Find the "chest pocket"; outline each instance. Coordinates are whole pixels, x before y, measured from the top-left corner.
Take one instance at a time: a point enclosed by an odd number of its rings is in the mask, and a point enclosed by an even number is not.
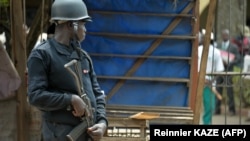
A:
[[[83,76],[84,77],[88,77],[89,79],[89,74],[91,70],[90,65],[88,59],[84,57],[83,61],[81,61],[81,68]]]

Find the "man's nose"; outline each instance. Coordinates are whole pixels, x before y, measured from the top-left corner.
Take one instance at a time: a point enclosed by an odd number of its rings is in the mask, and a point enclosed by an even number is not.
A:
[[[87,30],[85,26],[86,25],[81,25],[81,29],[82,28],[85,33]]]

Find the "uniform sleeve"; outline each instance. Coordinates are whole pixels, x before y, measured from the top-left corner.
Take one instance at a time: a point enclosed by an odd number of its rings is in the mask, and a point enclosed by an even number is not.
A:
[[[93,91],[94,92],[96,99],[97,107],[96,111],[97,110],[96,114],[97,119],[97,123],[100,122],[106,121],[107,126],[108,126],[108,122],[106,116],[106,107],[105,109],[106,103],[106,97],[104,92],[100,87],[98,82],[97,79],[93,66],[92,64],[91,70],[92,74],[91,72],[91,76]]]
[[[100,87],[98,82],[97,79],[96,73],[95,73],[92,60],[86,51],[82,50],[81,50],[83,53],[88,59],[90,67],[90,75],[92,88],[96,99],[96,123],[105,122],[106,122],[106,123],[108,127],[108,121],[106,117],[106,107],[105,109],[106,103],[106,97],[104,92]]]
[[[93,84],[93,90],[96,98],[97,108],[97,122],[102,121],[100,120],[105,120],[108,126],[108,122],[106,118],[106,107],[105,109],[106,103],[106,99],[104,98],[106,98],[103,90],[101,90],[96,78],[95,72],[91,73],[93,74],[92,80]]]
[[[28,72],[28,99],[30,104],[37,107],[38,109],[46,111],[50,111],[57,110],[65,108],[69,105],[71,104],[71,95],[69,94],[57,92],[53,92],[49,91],[48,84],[49,84],[48,79],[49,66],[48,63],[49,57],[47,56],[46,55],[45,51],[36,49],[31,52],[27,62]]]

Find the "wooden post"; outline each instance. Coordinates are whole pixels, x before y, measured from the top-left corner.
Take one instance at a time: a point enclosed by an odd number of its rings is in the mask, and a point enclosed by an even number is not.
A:
[[[200,1],[198,0],[196,0],[193,12],[193,15],[194,17],[192,25],[193,25],[193,35],[196,35],[196,39],[192,41],[192,53],[191,64],[190,75],[189,92],[189,105],[188,105],[194,112],[195,106],[195,100],[197,92],[198,78],[198,69],[197,71],[198,65],[198,37],[197,39],[198,35],[197,34],[199,30],[200,19],[199,10]]]
[[[27,119],[28,111],[27,97],[26,94],[27,93],[25,77],[26,61],[26,34],[24,26],[24,16],[23,12],[22,1],[20,0],[12,0],[10,5],[11,9],[10,8],[11,18],[11,35],[12,41],[13,55],[13,61],[18,73],[21,78],[22,82],[19,88],[16,92],[17,98],[16,96],[17,106],[17,140],[20,141],[28,141],[28,134],[29,132],[27,128],[29,123]]]
[[[30,53],[36,43],[36,42],[38,38],[41,33],[41,30],[43,31],[46,26],[47,27],[49,24],[49,17],[50,19],[49,13],[51,6],[51,0],[44,0],[44,4],[42,0],[41,2],[34,18],[31,25],[30,30],[27,36],[27,48],[26,52],[28,57]],[[41,27],[42,26],[43,29],[42,30]],[[42,23],[44,25],[41,25]],[[43,18],[43,22],[42,20]]]
[[[196,101],[194,113],[194,124],[199,124],[200,118],[201,109],[202,105],[201,104],[204,85],[206,72],[207,59],[208,55],[209,47],[211,38],[211,32],[213,27],[215,15],[216,2],[218,2],[215,0],[210,0],[208,14],[207,19],[206,30],[203,47],[202,57],[201,59],[200,70],[198,78],[198,87],[196,97]]]

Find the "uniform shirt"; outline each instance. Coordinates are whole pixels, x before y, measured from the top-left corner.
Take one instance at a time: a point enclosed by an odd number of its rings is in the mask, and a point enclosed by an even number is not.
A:
[[[77,89],[74,78],[64,67],[65,64],[69,62],[73,59],[79,59],[75,51],[72,47],[68,47],[57,42],[53,38],[45,41],[32,50],[29,57],[27,62],[28,72],[28,97],[30,103],[38,108],[43,111],[43,117],[46,120],[61,123],[76,125],[80,123],[80,118],[74,117],[71,111],[66,110],[69,105],[71,105],[71,95],[77,94]],[[81,54],[81,62],[82,78],[85,91],[90,99],[92,107],[95,108],[95,121],[104,120],[107,122],[105,108],[105,96],[98,83],[91,61],[85,54]]]

